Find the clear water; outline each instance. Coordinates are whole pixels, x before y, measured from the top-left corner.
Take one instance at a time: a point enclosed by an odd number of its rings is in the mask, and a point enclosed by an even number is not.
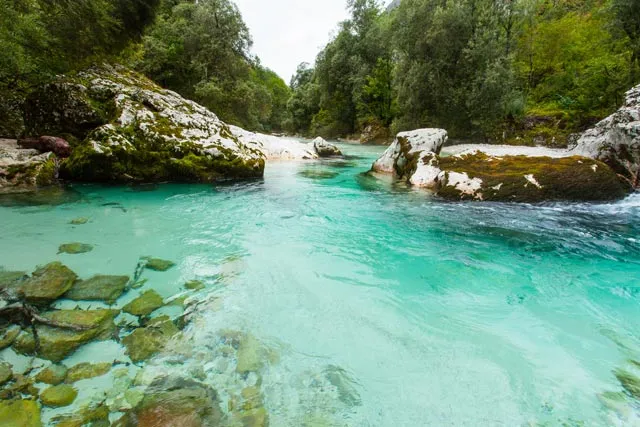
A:
[[[182,359],[175,369],[214,369],[213,343],[222,329],[244,330],[278,351],[279,359],[265,368],[260,379],[272,425],[409,426],[640,425],[640,404],[630,398],[616,406],[605,405],[598,395],[606,391],[623,391],[612,371],[640,358],[640,194],[614,204],[557,204],[541,206],[474,203],[446,203],[396,184],[363,175],[382,148],[343,145],[347,161],[269,163],[264,180],[234,185],[205,186],[167,185],[138,189],[115,187],[77,186],[77,198],[58,206],[19,206],[0,200],[0,267],[32,271],[36,265],[60,259],[84,278],[98,273],[131,275],[140,256],[150,255],[176,261],[178,267],[166,273],[149,273],[148,285],[168,297],[180,292],[180,287],[186,280],[201,279],[209,285],[179,348],[190,347],[198,357]],[[56,255],[59,244],[77,241],[95,245],[95,251],[82,255]],[[105,350],[107,344],[94,344],[73,357],[92,357],[90,353],[117,355],[122,349]],[[328,368],[342,371],[343,387],[326,386]],[[235,379],[206,376],[217,388],[233,387]],[[177,365],[170,355],[150,363],[161,370]],[[68,225],[76,217],[91,218],[85,226]]]

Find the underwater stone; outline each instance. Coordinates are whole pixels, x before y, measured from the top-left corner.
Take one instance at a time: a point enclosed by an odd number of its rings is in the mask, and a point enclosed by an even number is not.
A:
[[[155,290],[148,290],[138,297],[123,307],[124,312],[137,316],[147,316],[157,309],[163,306],[163,299]]]
[[[184,289],[198,291],[206,288],[205,284],[201,281],[195,280],[187,282],[184,286],[186,288]]]
[[[145,268],[157,271],[163,272],[168,270],[175,266],[173,262],[156,258],[143,258],[146,262]]]
[[[87,223],[88,223],[89,219],[84,217],[79,217],[81,218],[76,218],[70,221],[70,224],[75,225],[83,225]]]
[[[59,364],[52,364],[52,365],[44,369],[37,374],[35,378],[36,381],[52,385],[58,385],[64,382],[67,375],[68,370],[66,366]]]
[[[77,254],[81,254],[90,252],[93,250],[93,246],[89,244],[86,244],[74,242],[74,243],[63,244],[59,246],[58,254],[64,253],[73,255]]]
[[[0,425],[10,427],[41,427],[42,425],[40,414],[40,408],[37,402],[33,400],[15,400],[11,401],[0,401]]]
[[[104,301],[108,304],[113,304],[124,292],[129,281],[129,277],[125,276],[114,276],[98,275],[89,279],[75,282],[71,289],[63,297],[76,300]]]
[[[12,365],[8,363],[4,362],[0,362],[0,385],[3,385],[9,381],[13,378]]]
[[[93,340],[103,340],[111,338],[115,331],[114,317],[120,312],[116,310],[59,310],[51,312],[44,313],[43,317],[59,322],[86,327],[90,329],[80,331],[76,331],[43,325],[37,325],[37,330],[40,342],[40,349],[38,356],[58,363],[72,353],[81,346]],[[16,352],[27,355],[33,355],[35,351],[35,341],[30,331],[23,331],[14,342],[13,347]]]
[[[70,289],[77,278],[76,274],[71,270],[59,262],[54,262],[38,269],[31,275],[33,276],[20,284],[17,288],[19,293],[23,295],[29,301],[37,304],[44,303],[49,303],[57,299]]]
[[[262,354],[263,353],[259,342],[256,338],[249,334],[245,334],[240,340],[240,344],[238,348],[237,359],[237,364],[236,371],[241,374],[244,374],[250,372],[255,372],[261,369],[263,365]]]
[[[81,427],[85,426],[96,427],[104,425],[105,426],[110,426],[109,419],[109,411],[107,407],[101,404],[96,406],[86,406],[72,414],[66,414],[53,417],[52,420],[55,423],[56,427]]]
[[[20,272],[8,271],[0,270],[0,288],[5,287],[10,287],[21,280],[26,278],[28,276],[26,272]]]
[[[71,405],[75,400],[78,394],[77,390],[69,385],[64,384],[62,385],[52,386],[41,393],[40,399],[44,405],[51,407],[62,407]]]
[[[640,400],[640,377],[639,377],[628,371],[623,369],[619,369],[615,371],[615,375],[618,380],[622,386],[630,395],[636,399]]]
[[[12,325],[0,332],[0,351],[12,345],[15,340],[19,334],[21,329],[16,325]]]
[[[146,327],[137,329],[121,340],[127,349],[127,353],[132,360],[137,363],[148,359],[160,352],[171,338],[179,332],[178,329],[168,316],[162,316],[150,321]]]
[[[79,381],[83,380],[97,377],[102,376],[106,374],[110,371],[112,367],[112,363],[104,362],[106,363],[99,363],[95,364],[89,363],[81,363],[69,368],[66,378],[65,382],[70,384]]]

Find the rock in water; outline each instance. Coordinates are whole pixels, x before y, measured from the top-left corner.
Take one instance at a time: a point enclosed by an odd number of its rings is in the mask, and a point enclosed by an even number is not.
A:
[[[138,316],[147,316],[157,309],[163,306],[163,299],[155,290],[148,290],[128,304],[123,307],[123,311],[130,314]]]
[[[44,405],[52,407],[62,407],[71,405],[75,400],[78,394],[77,390],[71,386],[64,384],[63,385],[53,386],[47,389],[40,395],[40,399]]]
[[[3,385],[9,381],[13,378],[12,366],[8,363],[4,362],[0,362],[0,386]]]
[[[64,382],[67,375],[68,370],[65,365],[56,364],[52,364],[52,365],[44,369],[37,374],[35,378],[37,382],[40,382],[52,385],[58,385]]]
[[[34,191],[38,188],[54,185],[58,182],[58,161],[55,155],[51,153],[40,154],[37,150],[29,149],[21,149],[17,144],[15,140],[0,139],[0,194],[29,192]]]
[[[87,363],[81,363],[69,368],[66,378],[65,382],[70,384],[81,380],[93,378],[105,375],[110,371],[112,367],[111,363],[106,362],[104,363],[99,363],[95,364]]]
[[[155,258],[146,257],[142,259],[146,261],[145,268],[152,270],[157,271],[163,272],[169,270],[176,265],[171,261]]]
[[[175,92],[163,89],[141,75],[122,67],[105,65],[92,68],[73,77],[63,77],[32,95],[27,103],[26,125],[28,134],[49,135],[70,134],[81,141],[61,166],[61,173],[65,178],[82,181],[151,182],[171,181],[192,182],[211,182],[219,179],[261,177],[264,170],[265,158],[261,151],[245,143],[213,113],[196,103],[183,98]]]
[[[320,137],[319,137],[312,141],[313,146],[319,157],[325,157],[342,156],[342,152],[333,144],[328,143],[327,141]]]
[[[420,129],[412,131],[399,133],[393,143],[373,165],[372,170],[375,172],[393,174],[399,178],[409,180],[416,170],[418,166],[418,162],[423,154],[433,153],[438,155],[448,139],[448,135],[446,131],[442,129]]]
[[[122,342],[127,349],[127,353],[133,362],[140,362],[148,359],[160,352],[171,338],[180,331],[178,329],[168,316],[162,316],[152,320],[143,328],[139,328],[122,340]]]
[[[77,278],[76,274],[67,267],[59,262],[53,262],[35,271],[31,277],[17,286],[18,292],[26,298],[30,302],[37,304],[43,304],[52,302],[69,290]]]
[[[577,155],[593,158],[601,161],[609,166],[615,171],[629,180],[636,189],[640,186],[640,84],[627,92],[625,105],[612,115],[598,123],[594,128],[587,131],[581,136],[572,152]]]
[[[11,401],[0,401],[0,425],[10,427],[41,427],[42,425],[40,414],[40,409],[38,403],[34,400],[15,400]]]
[[[129,281],[129,277],[125,276],[112,276],[98,275],[89,279],[81,281],[76,281],[72,287],[63,297],[78,301],[82,300],[97,301],[103,301],[108,304],[113,304],[124,292]]]
[[[58,254],[63,253],[75,255],[73,254],[79,254],[91,252],[93,250],[93,246],[88,244],[79,243],[75,242],[76,243],[71,243],[60,245],[59,248]]]

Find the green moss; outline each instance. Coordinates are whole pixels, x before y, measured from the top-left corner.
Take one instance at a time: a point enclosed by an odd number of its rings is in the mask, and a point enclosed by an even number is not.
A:
[[[567,201],[603,201],[620,199],[630,192],[629,186],[620,180],[615,173],[605,164],[594,160],[575,156],[563,158],[535,157],[520,156],[490,157],[482,153],[461,156],[444,157],[439,160],[441,169],[448,172],[466,173],[471,179],[478,178],[482,180],[482,187],[480,191],[484,200],[526,202],[534,202],[560,200]],[[447,198],[471,198],[451,186],[443,186],[437,193]],[[529,175],[539,183],[539,187],[526,179]]]

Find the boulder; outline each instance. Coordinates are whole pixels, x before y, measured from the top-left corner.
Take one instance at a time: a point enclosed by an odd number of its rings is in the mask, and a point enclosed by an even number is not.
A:
[[[172,377],[158,379],[152,383],[145,393],[143,400],[131,411],[123,416],[115,425],[122,427],[156,427],[160,426],[183,427],[201,427],[222,425],[223,414],[220,408],[220,401],[215,390],[190,379]]]
[[[80,363],[68,369],[65,382],[68,384],[83,380],[102,376],[108,373],[112,367],[112,363],[105,362],[103,363],[98,363],[94,364],[90,363]]]
[[[38,373],[35,378],[36,381],[52,385],[58,385],[63,383],[67,375],[68,370],[66,366],[59,364],[53,364]]]
[[[12,401],[0,401],[0,425],[4,426],[19,427],[41,427],[42,425],[40,413],[40,408],[37,402],[33,400],[14,400]]]
[[[98,275],[86,280],[76,281],[69,291],[63,297],[78,301],[82,300],[97,301],[103,301],[108,304],[113,304],[124,292],[129,281],[129,277],[125,276],[116,276]]]
[[[179,332],[178,329],[168,316],[163,316],[152,320],[143,328],[139,328],[135,330],[129,335],[121,340],[125,346],[128,354],[132,361],[137,363],[148,359],[160,352],[171,338]]]
[[[78,390],[69,385],[64,384],[50,387],[41,393],[40,399],[44,405],[51,407],[63,407],[71,405],[75,400],[78,394]]]
[[[83,345],[94,340],[103,340],[110,339],[115,333],[114,317],[118,315],[118,310],[58,310],[42,314],[44,318],[57,322],[85,327],[88,329],[79,331],[43,325],[36,326],[40,344],[39,357],[55,362],[59,362],[74,352]],[[13,344],[13,348],[16,352],[27,355],[33,355],[36,349],[34,337],[30,331],[23,331]]]
[[[157,258],[145,257],[142,259],[146,261],[145,268],[155,271],[163,272],[168,270],[174,267],[175,263],[171,261]]]
[[[36,150],[32,149],[24,149],[20,148],[15,140],[0,139],[0,194],[30,192],[34,191],[39,188],[53,185],[58,182],[58,160],[54,154],[49,152],[42,154]]]
[[[57,299],[70,289],[77,278],[76,274],[71,270],[59,262],[53,262],[37,269],[30,278],[17,285],[18,293],[24,296],[30,302],[37,304],[47,304]]]
[[[530,203],[546,201],[604,201],[620,199],[628,194],[629,186],[619,179],[615,172],[602,162],[578,156],[558,158],[517,156],[494,157],[483,153],[478,153],[446,157],[439,157],[434,154],[424,155],[415,175],[411,177],[411,182],[417,185],[433,189],[439,196],[453,200],[476,200],[526,202]]]
[[[122,308],[124,312],[137,316],[146,316],[164,305],[162,297],[154,290],[148,290]]]
[[[67,158],[71,153],[71,147],[67,141],[59,137],[47,136],[42,136],[39,138],[24,138],[17,141],[19,146],[26,149],[34,149],[42,153],[52,152],[61,158]]]
[[[314,149],[319,157],[325,157],[342,156],[342,152],[338,148],[338,147],[333,144],[329,143],[321,137],[319,137],[312,141]]]
[[[311,160],[319,158],[317,152],[308,144],[303,143],[295,139],[278,137],[271,135],[250,132],[235,126],[228,126],[231,130],[242,142],[255,149],[261,152],[267,160]]]
[[[439,154],[443,146],[448,139],[447,131],[440,129],[435,129],[429,128],[399,133],[391,145],[373,165],[372,169],[374,172],[392,174],[401,179],[409,179],[415,173],[420,157],[424,154],[432,153]]]
[[[640,84],[627,92],[625,104],[615,113],[600,122],[593,128],[585,132],[578,141],[576,146],[571,150],[573,154],[593,158],[601,161],[609,166],[619,174],[623,176],[637,189],[640,184]]]

